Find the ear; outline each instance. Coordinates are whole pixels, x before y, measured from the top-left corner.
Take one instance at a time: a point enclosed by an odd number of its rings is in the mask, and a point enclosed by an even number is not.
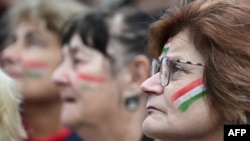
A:
[[[143,55],[140,55],[136,56],[130,65],[130,72],[131,74],[130,85],[129,87],[136,92],[140,93],[140,87],[141,83],[149,77],[150,66],[150,62],[147,56]]]

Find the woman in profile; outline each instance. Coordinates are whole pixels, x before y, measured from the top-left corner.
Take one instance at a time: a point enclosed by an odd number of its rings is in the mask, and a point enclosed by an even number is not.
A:
[[[148,115],[143,123],[143,131],[147,136],[158,139],[162,141],[224,141],[224,125],[231,124],[237,124],[239,125],[250,124],[250,40],[249,36],[250,30],[250,9],[249,5],[237,3],[242,1],[224,0],[194,0],[190,2],[184,0],[184,3],[169,8],[163,16],[151,26],[148,47],[150,55],[153,58],[150,77],[142,83],[141,90],[148,96],[147,103],[147,109]]]
[[[84,17],[68,22],[63,31],[62,41],[64,45],[62,54],[64,59],[53,75],[53,79],[60,91],[60,95],[63,103],[63,107],[61,115],[62,122],[67,126],[75,129],[82,139],[86,141],[148,141],[152,140],[144,136],[141,130],[141,125],[146,114],[145,107],[146,95],[141,95],[140,86],[141,82],[145,80],[149,75],[149,59],[144,53],[144,49],[147,39],[147,24],[146,19],[149,18],[147,14],[132,9],[129,9],[107,16],[108,25],[105,21],[104,17],[97,13],[91,13]]]
[[[2,58],[3,70],[16,81],[19,93],[23,95],[24,101],[21,106],[22,108],[22,116],[24,120],[24,125],[28,135],[28,141],[67,141],[75,138],[75,134],[70,129],[63,126],[60,121],[61,103],[58,90],[51,80],[51,76],[54,70],[61,61],[61,47],[59,31],[64,22],[71,17],[83,14],[87,12],[87,8],[73,0],[24,0],[13,4],[13,6],[9,9],[7,17],[11,30],[7,40],[7,45],[2,52]]]

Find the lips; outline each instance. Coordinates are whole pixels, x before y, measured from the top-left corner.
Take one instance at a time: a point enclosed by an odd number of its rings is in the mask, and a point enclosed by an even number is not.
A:
[[[61,89],[60,92],[61,101],[63,102],[70,103],[75,103],[77,100],[75,96],[72,91],[71,91],[68,89]]]
[[[60,93],[62,102],[72,103],[76,102],[76,98],[74,97],[70,94],[67,94],[63,93],[65,94],[61,94]]]
[[[71,97],[65,97],[67,98],[62,98],[62,100],[63,102],[72,103],[76,102],[76,99]]]
[[[148,114],[150,114],[154,112],[162,112],[160,109],[153,106],[147,106],[147,110]]]

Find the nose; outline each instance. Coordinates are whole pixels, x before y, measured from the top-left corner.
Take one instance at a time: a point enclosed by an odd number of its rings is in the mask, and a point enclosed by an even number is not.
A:
[[[66,63],[61,63],[53,73],[52,78],[52,80],[56,85],[57,86],[59,87],[68,85],[69,83],[69,78],[68,71],[69,73],[69,68]]]
[[[148,94],[154,94],[158,95],[163,94],[164,88],[161,84],[160,82],[159,73],[158,73],[154,75],[145,80],[141,85],[140,88],[143,92],[143,93]]]
[[[21,61],[21,48],[14,44],[9,46],[8,46],[4,49],[3,50],[1,54],[1,59],[3,67],[4,66],[9,64],[13,64],[17,63]]]

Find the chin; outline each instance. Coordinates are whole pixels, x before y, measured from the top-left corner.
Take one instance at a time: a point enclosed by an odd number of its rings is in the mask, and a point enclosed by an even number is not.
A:
[[[160,123],[153,118],[149,116],[143,121],[142,127],[142,131],[147,137],[154,138],[158,139],[162,137],[161,136],[160,134],[162,133],[161,128],[162,130],[162,126],[165,126],[161,123]]]
[[[154,130],[154,125],[151,120],[153,120],[149,118],[151,117],[146,117],[146,118],[143,122],[142,126],[142,130],[145,135],[149,137],[153,136],[151,135],[153,130]]]
[[[75,117],[71,114],[67,112],[62,111],[60,119],[62,124],[67,127],[71,128],[75,128],[76,124],[77,126],[77,122],[76,118],[73,118]]]
[[[75,120],[67,118],[61,118],[61,123],[66,127],[73,129],[75,129],[77,125],[77,121],[76,123]]]

